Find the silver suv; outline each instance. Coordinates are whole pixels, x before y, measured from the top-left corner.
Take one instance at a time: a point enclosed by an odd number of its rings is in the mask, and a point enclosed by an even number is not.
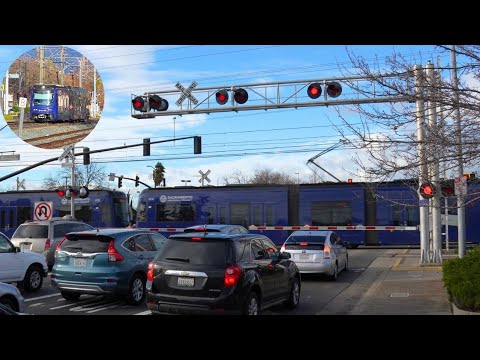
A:
[[[49,220],[37,221],[28,221],[20,225],[12,236],[11,241],[15,246],[38,253],[45,255],[49,269],[53,268],[55,250],[57,246],[64,238],[67,233],[95,229],[81,220],[77,220],[68,215],[61,218],[53,218]]]

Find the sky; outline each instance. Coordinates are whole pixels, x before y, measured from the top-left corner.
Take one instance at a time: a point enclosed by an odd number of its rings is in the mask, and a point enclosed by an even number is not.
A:
[[[295,109],[262,110],[158,117],[149,119],[136,119],[131,117],[131,94],[140,95],[147,91],[174,90],[178,81],[186,87],[195,80],[199,87],[338,77],[342,77],[341,69],[350,68],[347,51],[363,56],[370,64],[377,60],[383,67],[385,59],[394,52],[400,53],[415,64],[425,64],[429,59],[436,63],[438,51],[432,46],[357,45],[353,46],[333,45],[112,45],[64,45],[86,56],[97,69],[105,87],[105,106],[99,123],[91,133],[75,146],[88,146],[91,150],[141,143],[145,137],[155,141],[197,135],[202,137],[202,155],[193,155],[193,139],[151,145],[151,157],[144,157],[139,147],[91,155],[91,161],[102,165],[105,172],[132,178],[138,175],[140,180],[152,186],[151,167],[159,161],[165,166],[166,186],[183,186],[182,180],[190,180],[189,185],[200,186],[200,171],[209,172],[210,185],[223,185],[223,178],[239,170],[248,177],[253,176],[255,170],[266,169],[289,174],[301,183],[311,181],[314,172],[306,164],[308,159],[338,142],[340,137],[332,124],[339,123],[337,112],[332,107],[310,107]],[[0,162],[0,177],[46,159],[62,155],[63,149],[48,150],[32,146],[17,137],[0,116],[0,152],[14,151],[21,156],[19,161]],[[343,181],[360,175],[351,162],[352,151],[340,147],[318,158],[317,163]],[[41,189],[45,178],[59,173],[61,162],[54,162],[18,175],[28,189]],[[0,74],[4,74],[15,59],[38,45],[0,45]],[[143,186],[135,187],[133,182],[124,179],[122,190],[136,197]],[[0,191],[16,189],[16,176],[0,182]],[[344,115],[354,122],[356,115],[345,109]],[[324,173],[317,172],[327,181],[335,180]],[[117,181],[107,184],[116,189]],[[348,96],[346,89],[341,96]]]

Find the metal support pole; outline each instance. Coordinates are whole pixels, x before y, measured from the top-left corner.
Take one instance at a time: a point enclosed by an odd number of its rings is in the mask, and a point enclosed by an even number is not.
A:
[[[60,80],[60,84],[63,85],[64,85],[65,66],[65,51],[64,46],[61,46],[61,65]]]
[[[424,117],[425,113],[424,102],[424,84],[423,73],[421,65],[416,65],[414,69],[415,95],[416,99],[416,114],[417,136],[418,144],[417,149],[419,160],[419,184],[423,183],[428,178],[428,169],[426,161],[424,140],[425,122]],[[428,208],[427,204],[423,204],[420,202],[419,210],[420,218],[420,237],[421,253],[420,264],[427,264],[429,261],[429,225]],[[421,199],[420,192],[418,191],[419,198]]]
[[[40,55],[40,62],[39,60],[40,69],[39,80],[40,84],[44,84],[44,60],[45,50],[44,46],[40,46],[40,51],[39,49]]]
[[[9,107],[8,105],[9,87],[9,72],[7,69],[5,80],[4,100],[4,114],[8,114]]]
[[[462,138],[462,133],[461,118],[459,106],[459,98],[458,85],[457,70],[455,49],[455,45],[451,45],[451,60],[452,66],[451,79],[454,92],[454,99],[455,114],[454,118],[457,131],[457,143],[458,141],[457,155],[458,163],[457,172],[458,180],[463,176],[463,161]],[[460,259],[466,254],[466,239],[465,206],[465,197],[466,193],[464,194],[460,191],[457,197],[458,239],[458,253]]]
[[[439,164],[438,153],[439,149],[438,142],[438,128],[437,123],[435,98],[436,94],[435,85],[436,82],[434,69],[434,65],[429,61],[426,67],[426,75],[428,83],[427,93],[428,95],[428,116],[429,132],[428,141],[430,164],[430,170],[431,181],[436,189],[436,193],[430,201],[432,208],[432,234],[433,256],[433,263],[440,264],[442,263],[441,213],[441,197],[439,171]]]
[[[72,160],[71,169],[71,180],[72,188],[75,188],[75,157],[72,157],[71,162]],[[75,217],[75,211],[74,196],[71,196],[71,216],[74,217]]]
[[[96,109],[97,104],[97,100],[96,85],[96,70],[94,66],[93,71],[93,93],[92,112],[92,117],[96,118],[97,107]]]

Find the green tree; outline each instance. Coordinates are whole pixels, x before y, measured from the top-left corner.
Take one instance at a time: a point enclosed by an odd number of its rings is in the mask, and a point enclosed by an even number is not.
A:
[[[155,168],[152,173],[152,177],[154,181],[154,186],[156,187],[160,186],[160,185],[164,179],[165,171],[165,169],[161,162],[157,162],[157,163],[155,166]]]

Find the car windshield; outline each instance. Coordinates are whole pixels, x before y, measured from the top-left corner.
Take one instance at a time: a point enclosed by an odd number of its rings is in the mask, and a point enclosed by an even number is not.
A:
[[[48,236],[48,225],[32,224],[26,224],[24,225],[20,225],[18,229],[16,231],[13,236],[13,238],[47,238]]]

